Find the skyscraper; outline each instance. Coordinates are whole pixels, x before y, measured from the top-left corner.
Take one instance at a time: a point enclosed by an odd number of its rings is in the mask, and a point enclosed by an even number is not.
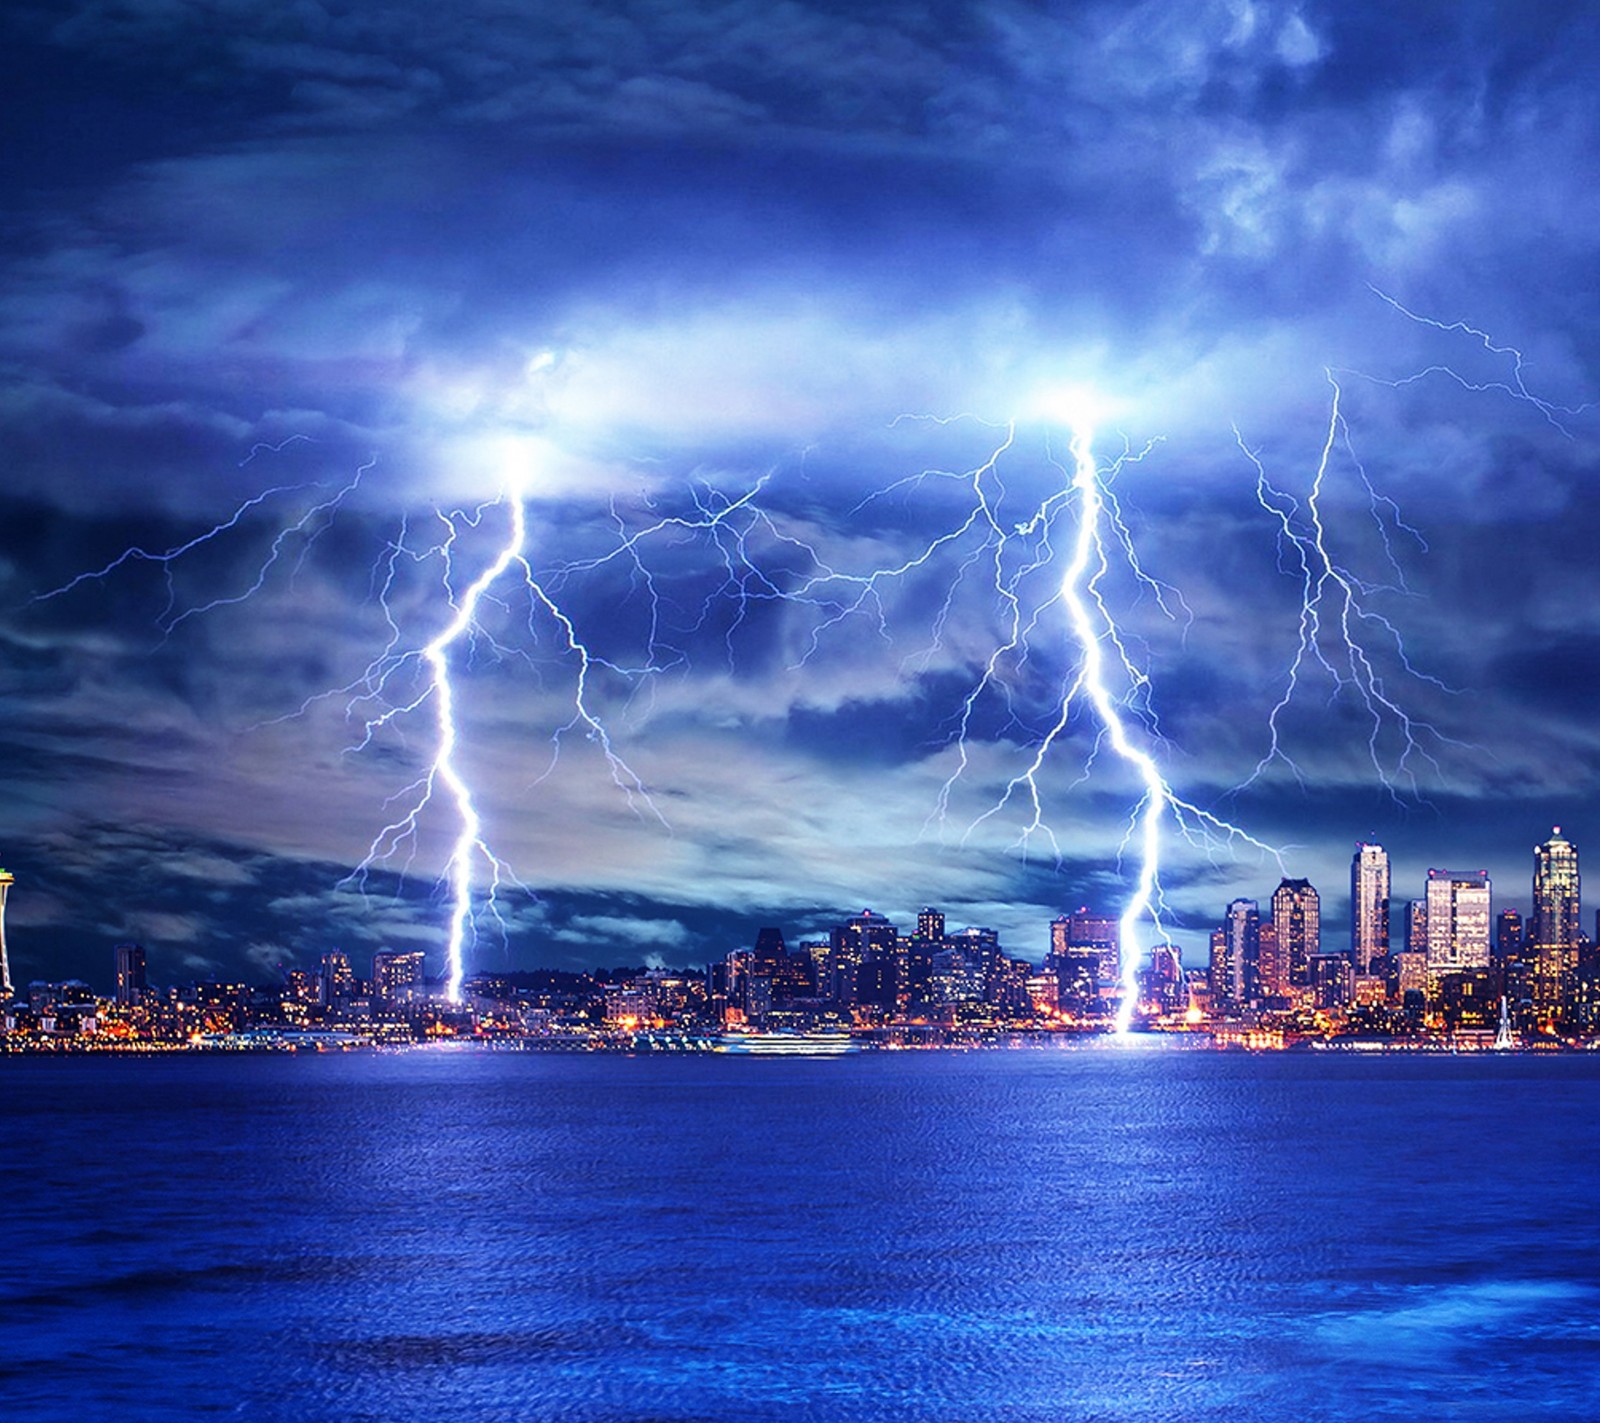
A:
[[[1245,1007],[1258,993],[1260,915],[1257,901],[1240,898],[1229,903],[1218,935],[1212,938],[1211,986],[1214,1004],[1222,1011],[1236,1011]]]
[[[372,981],[373,996],[382,1003],[391,1004],[409,1000],[423,984],[424,954],[420,951],[405,951],[383,950],[373,954]]]
[[[114,947],[115,975],[115,1002],[122,1007],[137,1006],[143,1002],[148,990],[146,974],[146,954],[143,946],[133,943],[122,943]]]
[[[9,999],[13,992],[4,929],[4,914],[7,895],[14,882],[14,876],[8,871],[0,868],[0,993]]]
[[[1320,953],[1320,896],[1308,880],[1284,878],[1274,893],[1271,902],[1271,915],[1278,942],[1278,957],[1287,986],[1304,987],[1311,983],[1311,959]],[[1282,987],[1272,991],[1283,992]]]
[[[1061,951],[1094,952],[1099,959],[1098,976],[1102,983],[1120,983],[1121,977],[1120,926],[1117,919],[1099,914],[1083,906],[1053,926],[1053,946]],[[1058,945],[1055,941],[1056,927],[1064,924],[1065,942]]]
[[[1534,849],[1533,892],[1530,951],[1533,962],[1533,1000],[1536,1011],[1545,1017],[1561,1014],[1575,973],[1580,934],[1580,881],[1577,850],[1560,835],[1560,826],[1555,826],[1550,839]]]
[[[1390,949],[1390,862],[1386,851],[1381,845],[1358,843],[1351,863],[1351,957],[1358,973],[1365,975],[1382,968]]]
[[[1431,982],[1441,975],[1469,969],[1487,968],[1490,960],[1490,880],[1486,871],[1428,870],[1426,909],[1427,966]]]

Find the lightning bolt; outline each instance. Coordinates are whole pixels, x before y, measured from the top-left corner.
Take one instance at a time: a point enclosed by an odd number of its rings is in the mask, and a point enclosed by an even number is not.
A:
[[[470,788],[457,765],[456,693],[451,678],[451,652],[476,626],[479,605],[490,589],[518,562],[526,566],[523,554],[527,539],[525,486],[519,481],[508,485],[501,502],[510,510],[507,539],[491,562],[470,582],[454,604],[454,615],[440,632],[419,650],[427,669],[425,693],[406,710],[415,710],[424,699],[433,702],[436,738],[432,761],[420,784],[420,794],[401,819],[381,829],[356,873],[361,873],[381,855],[383,844],[415,833],[418,820],[440,786],[451,801],[459,827],[443,872],[449,896],[447,928],[445,998],[459,1004],[464,970],[463,950],[473,909],[474,863],[481,858],[492,873],[491,904],[505,867],[483,839],[481,819]],[[377,718],[368,734],[389,718]]]
[[[964,481],[972,496],[964,517],[895,563],[853,575],[825,564],[796,591],[825,611],[812,636],[809,655],[826,632],[853,615],[869,615],[879,635],[888,638],[881,599],[886,586],[927,567],[944,553],[955,558],[955,572],[931,623],[935,647],[949,620],[960,582],[980,568],[1000,614],[998,635],[956,712],[952,737],[956,765],[940,788],[926,828],[945,822],[956,787],[972,768],[971,747],[980,702],[991,693],[1010,703],[1009,683],[1024,669],[1040,636],[1063,637],[1077,651],[1076,670],[1061,689],[1050,724],[1035,737],[1026,764],[1004,784],[993,804],[965,828],[962,843],[1017,798],[1028,807],[1015,847],[1025,851],[1031,836],[1043,836],[1061,862],[1061,850],[1046,818],[1042,776],[1068,734],[1077,707],[1086,706],[1096,730],[1080,781],[1104,748],[1126,767],[1138,788],[1119,857],[1133,862],[1132,885],[1119,917],[1120,978],[1115,1027],[1125,1035],[1134,1021],[1145,928],[1164,934],[1161,865],[1166,831],[1209,854],[1228,841],[1279,860],[1279,850],[1178,793],[1157,760],[1161,742],[1150,701],[1150,677],[1138,666],[1105,582],[1114,560],[1126,564],[1135,582],[1170,619],[1188,613],[1180,593],[1146,572],[1110,483],[1119,472],[1148,455],[1156,442],[1135,453],[1129,448],[1102,473],[1094,454],[1094,422],[1085,397],[1065,401],[1064,421],[1070,430],[1070,468],[1051,460],[1064,479],[1020,523],[1007,521],[999,464],[1017,445],[1017,423],[1008,421],[991,453],[964,475],[929,470],[871,494],[863,504],[932,479]],[[1028,590],[1060,560],[1052,535],[1070,509],[1077,522],[1064,569],[1040,598]]]

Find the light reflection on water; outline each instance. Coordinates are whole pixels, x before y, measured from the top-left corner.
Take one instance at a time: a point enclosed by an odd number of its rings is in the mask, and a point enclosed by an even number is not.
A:
[[[1503,1418],[1586,1416],[1600,1391],[1600,1169],[1593,1152],[1600,1064],[1587,1059],[1351,1057],[1105,1051],[865,1054],[831,1061],[455,1053],[303,1058],[9,1060],[0,1064],[0,1189],[12,1226],[0,1262],[0,1410],[5,1418],[496,1420],[1025,1420]]]

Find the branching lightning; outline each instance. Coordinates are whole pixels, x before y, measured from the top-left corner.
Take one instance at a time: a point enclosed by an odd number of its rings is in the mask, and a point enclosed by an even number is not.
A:
[[[373,568],[372,595],[388,626],[388,642],[353,680],[310,696],[289,718],[341,699],[359,751],[420,721],[427,725],[427,750],[347,881],[365,890],[372,870],[396,862],[408,874],[429,824],[442,815],[452,827],[438,879],[446,910],[444,994],[460,1001],[466,956],[482,913],[506,927],[496,896],[518,877],[491,846],[464,746],[462,674],[475,658],[528,658],[505,639],[525,636],[567,665],[567,714],[550,733],[549,776],[568,733],[582,736],[604,756],[613,783],[636,814],[667,824],[645,782],[620,753],[593,691],[597,677],[634,689],[690,662],[689,640],[719,626],[730,672],[736,670],[735,636],[758,604],[781,602],[803,613],[799,671],[847,624],[860,620],[887,646],[893,645],[891,592],[916,580],[944,580],[928,621],[928,646],[901,662],[902,673],[927,668],[972,589],[989,601],[991,635],[948,722],[951,760],[924,829],[945,826],[959,785],[976,773],[975,743],[1005,738],[1021,741],[1023,761],[961,833],[962,842],[1003,812],[1020,816],[1015,848],[1025,853],[1036,836],[1063,860],[1048,812],[1047,778],[1082,724],[1088,736],[1070,792],[1109,754],[1135,788],[1120,851],[1132,882],[1119,917],[1122,975],[1116,1026],[1126,1032],[1135,1014],[1143,933],[1165,934],[1161,875],[1167,830],[1206,854],[1227,843],[1278,859],[1274,846],[1178,793],[1166,773],[1146,657],[1129,629],[1127,589],[1174,622],[1193,620],[1180,592],[1147,572],[1116,492],[1117,477],[1152,453],[1127,446],[1103,469],[1094,455],[1096,412],[1080,397],[1057,404],[1050,422],[1068,429],[1068,459],[1046,461],[1062,478],[1018,518],[1000,468],[1018,458],[1018,424],[1004,423],[989,454],[963,473],[927,469],[864,496],[845,521],[877,502],[951,485],[967,491],[952,519],[871,568],[850,569],[795,517],[762,503],[767,477],[734,494],[690,484],[677,512],[628,514],[613,505],[603,547],[534,570],[526,471],[507,476],[496,498],[476,507],[437,512],[420,532],[403,521]],[[1457,743],[1405,707],[1395,679],[1450,690],[1411,662],[1398,625],[1375,607],[1378,596],[1406,591],[1393,539],[1423,540],[1372,482],[1354,449],[1339,372],[1329,368],[1330,412],[1311,474],[1297,494],[1235,426],[1234,440],[1254,474],[1254,495],[1279,539],[1280,566],[1298,588],[1297,634],[1282,686],[1266,718],[1266,747],[1238,789],[1250,787],[1279,762],[1298,778],[1284,718],[1313,678],[1364,709],[1370,765],[1391,794],[1417,794],[1422,766],[1437,771],[1436,749]],[[287,569],[292,578],[373,467],[369,461],[340,487],[280,483],[247,498],[216,526],[167,548],[134,547],[36,598],[44,603],[143,563],[158,568],[167,596],[156,623],[168,638],[189,620],[252,600]],[[179,598],[178,566],[262,517],[272,503],[309,496],[303,511],[278,528],[244,587],[203,601]],[[621,579],[645,602],[642,656],[628,666],[594,650],[562,596],[576,582],[601,574]],[[1335,557],[1324,502],[1336,455],[1357,472],[1394,582],[1367,583]],[[1557,407],[1528,388],[1523,354],[1465,323],[1438,323],[1376,293],[1407,319],[1448,334],[1467,335],[1513,366],[1508,380],[1475,382],[1442,365],[1385,384],[1398,388],[1439,373],[1471,391],[1494,391],[1531,405],[1554,426],[1588,408]],[[692,544],[711,556],[697,610],[670,631],[653,546],[680,552]],[[420,637],[395,600],[420,577],[431,590],[428,636]],[[1031,662],[1057,666],[1068,661],[1042,713]],[[992,707],[1004,714],[1000,733],[979,726]],[[247,462],[282,446],[256,446]]]

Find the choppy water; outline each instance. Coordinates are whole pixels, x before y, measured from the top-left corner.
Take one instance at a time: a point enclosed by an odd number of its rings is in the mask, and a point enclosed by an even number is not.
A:
[[[1238,1056],[1147,1049],[976,1054],[869,1054],[829,1061],[412,1053],[388,1057],[0,1060],[0,1419],[555,1420],[564,1422],[919,1419],[919,1423],[1127,1420],[1588,1418],[1600,1397],[1600,1062],[1591,1059]]]

